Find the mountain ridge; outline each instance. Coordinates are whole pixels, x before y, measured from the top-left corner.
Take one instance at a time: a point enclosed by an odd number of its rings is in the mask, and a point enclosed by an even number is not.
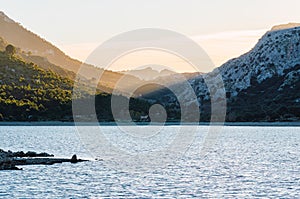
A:
[[[38,35],[32,32],[25,28],[20,24],[16,22],[7,16],[4,12],[0,11],[0,25],[1,27],[0,32],[0,36],[9,43],[20,48],[26,52],[30,52],[35,55],[46,57],[49,61],[57,65],[63,66],[67,69],[72,71],[73,67],[72,69],[70,66],[74,67],[76,72],[82,63],[77,60],[73,59],[68,56],[55,46]],[[64,57],[64,60],[58,56]],[[18,38],[22,35],[22,39]]]
[[[180,119],[180,108],[177,98],[182,99],[188,107],[192,102],[188,97],[184,87],[179,81],[188,82],[196,94],[201,110],[202,120],[209,121],[210,117],[211,102],[210,94],[204,79],[206,77],[214,77],[217,71],[222,76],[226,91],[227,109],[227,116],[226,121],[300,121],[300,95],[298,94],[300,89],[300,82],[299,78],[300,72],[300,29],[299,24],[295,23],[274,26],[270,31],[266,32],[252,49],[248,52],[236,58],[231,59],[216,69],[209,73],[205,74],[173,74],[156,78],[155,81],[160,81],[171,87],[178,89],[182,89],[178,96],[174,96],[168,89],[155,84],[148,85],[146,81],[142,80],[134,75],[130,74],[124,76],[124,74],[110,71],[105,71],[97,87],[104,92],[111,93],[114,89],[119,80],[125,77],[125,81],[121,85],[120,90],[114,93],[127,96],[126,90],[141,85],[146,85],[142,88],[138,89],[136,96],[140,96],[140,98],[147,99],[150,104],[159,103],[165,106],[172,115],[172,120],[176,120]],[[52,70],[58,74],[70,79],[74,81],[78,67],[83,63],[67,56],[55,46],[31,32],[12,20],[2,12],[0,14],[0,50],[4,48],[9,42],[17,47],[17,54],[29,64],[41,65],[46,70]],[[30,51],[27,47],[29,41],[24,42],[28,37],[39,38],[34,42],[43,43],[40,51]],[[53,56],[57,51],[61,59],[67,58],[62,65],[53,63]],[[107,98],[100,98],[107,108],[108,107]],[[87,65],[92,69],[90,73],[96,70],[104,70]],[[22,37],[21,46],[14,44],[20,42],[18,37]],[[215,93],[220,93],[217,89],[224,89],[214,86]],[[98,106],[98,110],[101,110],[109,114],[108,111]],[[18,34],[25,31],[25,38]],[[86,79],[85,83],[88,83],[94,79]],[[50,51],[45,46],[55,49]],[[67,65],[73,61],[75,65]],[[143,110],[143,114],[148,111]],[[2,57],[4,61],[7,58]],[[55,62],[59,63],[60,59]]]
[[[254,47],[248,52],[236,58],[233,58],[211,72],[195,77],[190,78],[188,81],[196,93],[198,102],[203,113],[201,118],[206,121],[210,120],[209,114],[211,107],[211,99],[210,94],[204,79],[209,78],[214,82],[215,74],[220,73],[224,83],[226,93],[227,107],[227,116],[226,121],[273,121],[300,120],[300,96],[298,95],[300,88],[300,81],[297,77],[300,73],[299,69],[300,61],[300,26],[295,27],[266,32]],[[177,93],[183,93],[177,97],[167,92],[160,91],[158,96],[155,92],[143,97],[156,99],[167,106],[170,106],[175,103],[175,108],[179,109],[179,105],[175,98],[182,99],[188,103],[193,102],[186,97],[186,93],[182,90]],[[222,93],[223,87],[214,86],[214,93]],[[222,96],[215,96],[215,98],[221,100]],[[270,90],[270,94],[264,92]],[[252,99],[252,103],[247,99]],[[180,88],[179,84],[176,88]],[[162,95],[165,97],[158,97]],[[277,110],[279,106],[280,110]]]
[[[274,31],[288,29],[298,27],[300,26],[300,23],[291,22],[286,24],[281,24],[273,26],[270,31]]]
[[[78,89],[74,90],[74,81],[68,78],[59,75],[50,70],[44,69],[33,63],[28,63],[16,54],[11,54],[6,51],[0,51],[0,121],[68,121],[72,122],[74,118],[73,115],[72,102],[76,102],[85,104],[90,103],[95,99],[95,107],[97,116],[99,121],[114,121],[110,105],[112,94],[100,92],[93,93],[88,85],[82,84],[77,84]],[[148,108],[149,104],[141,100],[131,98],[127,98],[131,106],[130,111],[134,118],[138,120],[140,115],[144,115]],[[78,115],[85,121],[89,121],[91,110],[86,109]],[[124,99],[127,97],[121,96],[115,96],[116,98]]]
[[[157,70],[152,68],[151,66],[148,67],[140,69],[135,69],[131,70],[121,71],[120,72],[124,74],[129,74],[137,77],[143,80],[150,81],[148,80],[153,80],[157,78],[172,75],[177,73],[175,72],[167,69],[163,69],[160,71]]]
[[[84,66],[90,69],[88,70],[83,70],[86,72],[81,72],[80,76],[85,78],[88,81],[93,81],[93,75],[97,70],[96,74],[100,72],[103,73],[102,77],[98,85],[99,88],[103,90],[103,92],[108,92],[110,93],[114,90],[117,83],[124,75],[121,73],[108,70],[104,70],[101,66],[94,66],[89,64],[83,63],[77,60],[70,57],[58,48],[49,42],[42,38],[36,34],[28,30],[21,25],[10,18],[3,12],[0,11],[0,35],[6,42],[15,46],[23,51],[22,55],[25,60],[29,54],[31,56],[38,56],[44,58],[46,58],[49,63],[55,65],[55,68],[60,67],[65,70],[73,72],[72,76],[75,78],[78,71],[80,67]],[[132,82],[136,85],[142,84],[142,80],[131,75],[127,75],[126,78]],[[127,94],[120,91],[115,92],[122,94]],[[60,75],[65,75],[65,72],[62,74]],[[129,85],[123,85],[126,86],[131,86]]]

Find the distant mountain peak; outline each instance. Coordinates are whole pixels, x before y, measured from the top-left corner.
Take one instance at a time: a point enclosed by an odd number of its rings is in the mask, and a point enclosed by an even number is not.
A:
[[[170,70],[166,69],[159,70],[154,67],[150,66],[146,66],[148,67],[136,69],[133,70],[121,71],[121,73],[130,74],[141,79],[142,80],[151,80],[155,79],[159,77],[171,75],[177,73]]]
[[[287,29],[298,27],[300,26],[300,23],[290,23],[286,24],[282,24],[273,26],[271,30],[272,31],[282,30]]]

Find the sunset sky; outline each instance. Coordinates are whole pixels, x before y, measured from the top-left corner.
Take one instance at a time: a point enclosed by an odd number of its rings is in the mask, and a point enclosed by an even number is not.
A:
[[[37,0],[17,1],[12,1],[0,0],[2,11],[28,29],[36,33],[57,46],[70,56],[84,61],[93,50],[103,42],[115,35],[128,31],[140,28],[159,28],[172,30],[183,34],[189,37],[195,41],[206,51],[213,61],[215,66],[219,66],[227,60],[240,55],[251,49],[262,35],[274,25],[291,22],[300,22],[300,14],[299,10],[300,4],[300,0],[287,0],[283,1],[265,0],[190,0],[186,1],[180,0],[166,0],[162,1],[154,0],[150,1],[136,0],[116,1],[118,0],[105,1],[89,0],[85,1],[75,0],[47,0],[41,1]],[[126,58],[119,66],[115,66],[114,70],[125,70],[136,64],[134,58],[130,59]],[[176,66],[176,71],[188,71],[190,70],[181,66]],[[169,61],[169,65],[173,65],[172,61]],[[202,69],[205,71],[211,69]]]

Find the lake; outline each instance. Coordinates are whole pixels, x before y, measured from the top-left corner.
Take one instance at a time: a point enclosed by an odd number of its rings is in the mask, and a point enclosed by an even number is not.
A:
[[[100,138],[87,129],[87,135],[77,130],[75,126],[0,126],[0,148],[15,151],[21,150],[51,153],[58,157],[71,157],[74,153],[80,158],[87,158],[93,161],[74,164],[67,163],[48,165],[21,166],[22,171],[1,171],[0,198],[103,198],[107,197],[118,198],[128,197],[133,198],[254,198],[300,198],[300,127],[283,127],[227,126],[222,128],[220,133],[211,142],[207,141],[209,126],[197,126],[195,135],[190,133],[195,130],[195,126],[167,126],[161,131],[152,128],[142,127],[124,127],[126,131],[133,131],[134,133],[127,135],[116,126],[103,126]],[[183,133],[179,138],[184,144],[176,143],[174,136],[180,127]],[[167,145],[170,150],[160,153]],[[208,142],[210,147],[205,151],[203,146],[207,146]]]

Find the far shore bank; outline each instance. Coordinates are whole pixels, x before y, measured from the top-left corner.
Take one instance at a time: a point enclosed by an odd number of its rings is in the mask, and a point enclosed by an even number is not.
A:
[[[72,122],[50,121],[44,121],[42,122],[0,122],[0,126],[99,126],[97,125],[104,126],[115,126],[119,125],[128,126],[133,125],[130,123],[122,122],[118,123],[114,122],[101,122],[97,123],[93,122],[84,122],[76,123]],[[217,126],[263,126],[279,126],[277,127],[284,126],[300,126],[300,121],[298,122],[237,122],[215,123],[204,122],[196,123],[189,123],[171,122],[167,122],[163,124],[167,126],[172,126],[172,125],[176,126],[181,125],[187,126],[189,125],[210,126],[208,125]],[[137,122],[136,125],[148,125],[151,123],[145,122]],[[163,125],[160,123],[154,123],[151,125]]]

